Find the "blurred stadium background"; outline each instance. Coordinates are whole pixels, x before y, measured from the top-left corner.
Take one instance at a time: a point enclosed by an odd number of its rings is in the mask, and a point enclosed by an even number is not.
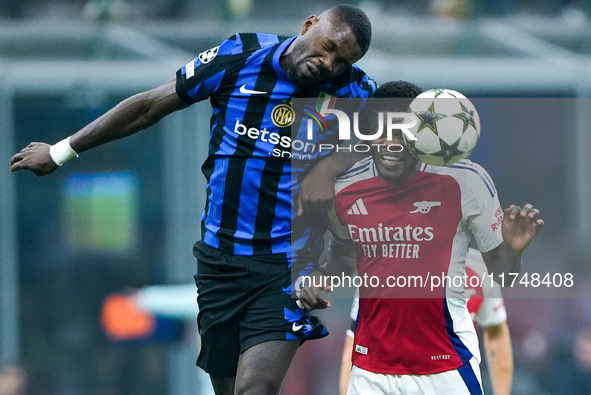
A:
[[[10,174],[8,163],[11,156],[30,141],[55,142],[80,128],[124,98],[170,79],[179,67],[235,32],[258,31],[294,35],[305,18],[335,3],[326,1],[275,2],[270,0],[187,1],[183,0],[71,0],[67,1],[7,0],[0,2],[0,164],[0,328],[0,369],[18,365],[20,378],[26,381],[25,394],[207,394],[207,381],[193,364],[198,348],[194,321],[159,316],[155,330],[122,340],[105,333],[109,320],[101,316],[106,297],[115,293],[121,295],[153,284],[187,284],[196,270],[190,246],[198,239],[204,184],[199,168],[206,152],[209,112],[207,102],[173,115],[148,131],[83,154],[49,177],[39,178],[27,173]],[[374,26],[372,48],[359,64],[378,82],[403,78],[426,88],[453,88],[497,111],[482,110],[482,140],[470,158],[484,165],[495,179],[503,204],[533,202],[542,211],[547,227],[526,253],[526,271],[573,273],[581,291],[524,298],[506,297],[515,355],[514,394],[583,394],[570,383],[586,383],[591,389],[591,309],[586,272],[591,260],[591,161],[588,154],[591,150],[591,1],[545,0],[425,0],[413,1],[351,1],[366,10]],[[304,345],[293,366],[284,389],[284,394],[336,394],[339,364],[350,300],[340,299],[323,316],[332,334],[327,339]]]

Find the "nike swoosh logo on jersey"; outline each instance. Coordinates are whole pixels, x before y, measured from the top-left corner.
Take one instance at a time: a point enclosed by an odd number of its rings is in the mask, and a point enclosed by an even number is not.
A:
[[[295,333],[296,332],[300,330],[305,326],[303,325],[298,325],[294,322],[292,325],[292,329]]]
[[[252,90],[246,88],[246,84],[245,84],[240,87],[239,91],[244,94],[265,94],[268,92]]]

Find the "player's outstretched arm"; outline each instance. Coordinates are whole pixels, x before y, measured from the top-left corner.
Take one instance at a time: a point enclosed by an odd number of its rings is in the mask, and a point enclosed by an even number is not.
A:
[[[494,325],[483,328],[483,342],[493,388],[495,395],[510,395],[511,391],[513,375],[513,367],[514,363],[513,358],[512,346],[508,324],[504,322],[497,325]]]
[[[87,150],[110,141],[131,135],[156,123],[168,114],[188,106],[177,94],[175,88],[176,80],[174,78],[158,87],[135,95],[124,100],[106,113],[77,132],[68,139],[56,144],[59,156],[69,153],[70,157]],[[42,142],[33,142],[12,157],[10,161],[11,171],[30,170],[39,176],[50,174],[58,168],[62,163],[55,163],[56,154],[50,155],[50,145]]]
[[[522,253],[537,235],[539,231],[544,225],[544,221],[539,218],[539,210],[528,203],[522,207],[512,205],[504,211],[504,217],[502,223],[502,230],[503,242],[496,248],[491,251],[482,254],[487,266],[489,272],[494,274],[495,278],[500,274],[519,273],[521,269],[521,261]]]

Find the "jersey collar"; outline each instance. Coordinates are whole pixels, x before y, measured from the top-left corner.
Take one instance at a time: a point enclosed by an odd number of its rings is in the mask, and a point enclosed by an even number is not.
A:
[[[296,39],[297,36],[294,36],[280,43],[278,48],[273,57],[273,65],[276,71],[280,78],[291,82],[288,76],[281,66],[279,61],[281,56],[292,42]]]

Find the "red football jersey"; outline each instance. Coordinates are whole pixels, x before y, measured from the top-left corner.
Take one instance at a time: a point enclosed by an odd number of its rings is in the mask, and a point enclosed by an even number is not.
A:
[[[333,212],[331,216],[331,229],[337,237],[350,240],[356,244],[357,265],[358,275],[368,280],[360,287],[360,307],[352,361],[356,366],[375,373],[394,374],[430,374],[456,369],[475,355],[479,360],[478,341],[468,309],[464,286],[466,253],[470,240],[474,237],[481,251],[488,251],[498,246],[502,240],[498,224],[502,214],[494,186],[488,175],[481,167],[469,161],[463,161],[449,167],[437,167],[424,165],[418,173],[402,183],[389,183],[380,179],[370,157],[355,165],[343,178],[338,180]]]

